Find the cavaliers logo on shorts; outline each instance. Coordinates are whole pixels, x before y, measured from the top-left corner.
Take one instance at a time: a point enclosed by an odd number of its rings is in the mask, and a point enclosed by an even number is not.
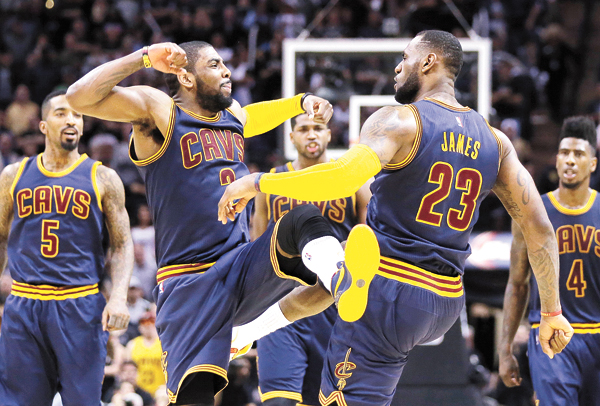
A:
[[[162,353],[161,360],[161,364],[163,373],[165,378],[165,382],[168,382],[168,375],[167,368],[168,362],[166,359],[168,353],[169,352],[165,351]]]
[[[343,390],[346,385],[346,380],[350,378],[353,374],[349,371],[356,369],[356,364],[349,362],[349,358],[352,348],[349,348],[346,354],[344,362],[339,363],[336,365],[335,372],[336,377],[340,379],[338,380],[337,386],[340,391]]]

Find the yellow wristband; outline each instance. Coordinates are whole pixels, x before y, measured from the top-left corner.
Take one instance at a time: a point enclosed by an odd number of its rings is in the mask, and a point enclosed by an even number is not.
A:
[[[148,46],[144,46],[142,50],[142,55],[143,63],[145,68],[151,68],[152,66],[148,53]]]

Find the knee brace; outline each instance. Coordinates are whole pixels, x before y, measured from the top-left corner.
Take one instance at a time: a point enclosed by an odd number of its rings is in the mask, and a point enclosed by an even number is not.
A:
[[[277,238],[277,241],[282,251],[289,255],[298,256],[301,254],[304,247],[309,241],[326,236],[334,236],[331,226],[328,222],[322,215],[320,210],[315,206],[311,204],[307,204],[298,206],[285,215],[280,221]]]

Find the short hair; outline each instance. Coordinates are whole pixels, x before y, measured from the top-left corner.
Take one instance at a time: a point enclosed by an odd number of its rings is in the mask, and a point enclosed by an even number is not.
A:
[[[452,34],[446,31],[434,30],[426,30],[418,33],[417,37],[421,36],[420,44],[425,44],[428,49],[441,54],[444,64],[448,71],[453,74],[455,79],[458,77],[463,64],[463,51],[459,40]]]
[[[576,138],[588,141],[594,151],[596,149],[597,137],[596,128],[593,120],[584,116],[573,116],[575,117],[570,117],[564,120],[559,138],[559,142],[566,138]]]
[[[198,60],[200,50],[204,48],[212,46],[212,45],[206,42],[202,41],[189,41],[191,42],[186,42],[179,45],[186,53],[188,63],[185,67],[186,71],[195,74],[195,66]],[[172,98],[179,91],[180,85],[176,74],[165,73],[164,78],[169,91],[169,94]]]
[[[59,96],[67,94],[65,89],[59,89],[53,91],[46,96],[43,101],[41,107],[41,118],[43,121],[46,117],[50,108],[50,102],[52,98]]]

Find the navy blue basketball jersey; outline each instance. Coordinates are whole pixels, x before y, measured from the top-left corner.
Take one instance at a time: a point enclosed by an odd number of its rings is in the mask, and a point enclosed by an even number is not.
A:
[[[11,189],[13,200],[14,216],[8,241],[8,265],[13,279],[17,282],[35,285],[76,286],[96,284],[101,280],[104,264],[104,252],[102,246],[102,235],[104,224],[101,202],[96,182],[96,172],[100,162],[92,160],[84,154],[69,168],[60,172],[51,172],[44,169],[41,154],[36,157],[26,158],[21,163]]]
[[[576,333],[600,333],[600,203],[596,191],[592,191],[590,198],[586,205],[579,209],[570,209],[562,206],[551,192],[542,196],[545,207],[556,234],[559,251],[560,269],[559,286],[561,303],[563,314],[572,325]],[[532,283],[529,319],[531,323],[540,323],[540,302],[538,289],[536,283]]]
[[[297,206],[310,203],[316,206],[320,209],[322,214],[331,224],[336,238],[342,241],[346,240],[352,227],[357,224],[356,201],[356,196],[320,202],[311,202],[303,201],[283,196],[266,194],[269,222],[275,222],[285,214]],[[293,164],[289,162],[286,164],[272,169],[271,172],[285,172],[294,171]]]
[[[469,236],[477,219],[480,205],[496,182],[501,154],[502,143],[482,116],[469,108],[455,108],[431,99],[426,99],[407,106],[413,113],[419,128],[413,147],[406,159],[400,163],[388,164],[376,177],[371,189],[373,196],[369,204],[367,224],[376,232],[382,256],[405,261],[428,271],[452,276],[463,273],[465,260],[470,253]]]
[[[168,130],[162,146],[158,152],[145,160],[136,159],[133,143],[130,144],[130,157],[140,169],[146,185],[146,194],[153,217],[156,233],[156,260],[161,271],[178,272],[195,271],[213,263],[220,257],[240,244],[249,241],[248,215],[253,207],[249,204],[245,211],[237,215],[235,221],[223,225],[218,220],[218,203],[227,185],[250,172],[243,162],[244,149],[243,124],[228,110],[223,110],[214,117],[204,117],[182,108],[173,102]]]

